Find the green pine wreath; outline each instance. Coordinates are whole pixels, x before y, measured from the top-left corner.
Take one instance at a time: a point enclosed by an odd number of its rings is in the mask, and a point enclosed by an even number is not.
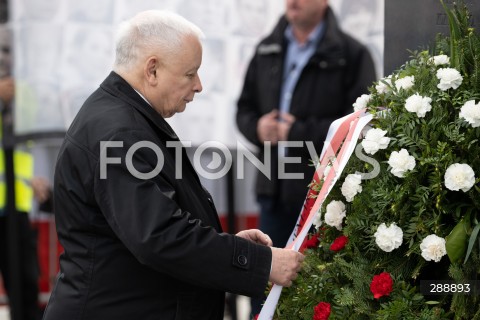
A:
[[[372,85],[369,95],[361,96],[354,105],[356,109],[365,107],[375,116],[361,141],[364,154],[376,160],[381,172],[371,180],[360,179],[359,173],[371,173],[375,166],[352,156],[338,181],[326,199],[317,217],[316,227],[311,235],[319,241],[304,251],[306,258],[303,269],[292,287],[284,289],[274,317],[279,319],[480,319],[480,240],[478,235],[480,227],[480,37],[471,26],[470,15],[465,5],[455,5],[450,9],[442,3],[449,17],[450,37],[438,36],[435,47],[429,51],[412,52],[412,59],[392,74]]]

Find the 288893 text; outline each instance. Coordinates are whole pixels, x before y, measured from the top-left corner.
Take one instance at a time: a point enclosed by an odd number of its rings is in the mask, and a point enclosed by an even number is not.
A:
[[[480,294],[480,281],[474,281],[476,280],[461,282],[463,283],[457,283],[453,281],[435,280],[421,280],[420,283],[420,290],[423,295],[445,295],[462,294],[473,295]]]

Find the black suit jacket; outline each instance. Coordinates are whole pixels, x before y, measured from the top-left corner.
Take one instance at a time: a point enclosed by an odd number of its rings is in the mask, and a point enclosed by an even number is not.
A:
[[[96,91],[85,102],[68,131],[57,160],[55,175],[54,200],[58,237],[65,250],[60,261],[61,270],[45,314],[45,320],[104,319],[162,319],[223,319],[224,291],[253,296],[261,296],[267,284],[271,263],[271,249],[222,232],[218,217],[210,195],[202,186],[183,149],[179,157],[174,147],[167,147],[168,140],[178,144],[178,138],[166,121],[137,94],[130,85],[113,71]],[[158,174],[146,179],[138,177],[140,173],[151,173],[158,165],[158,158],[163,163]]]

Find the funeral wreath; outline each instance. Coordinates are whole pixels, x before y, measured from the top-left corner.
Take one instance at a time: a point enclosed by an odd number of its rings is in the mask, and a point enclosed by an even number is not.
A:
[[[466,5],[454,5],[450,7],[444,6],[449,18],[450,36],[438,35],[435,46],[427,51],[413,52],[411,59],[390,75],[374,83],[369,90],[370,94],[359,97],[354,105],[354,110],[366,109],[373,117],[359,141],[363,154],[375,160],[366,162],[353,155],[316,214],[314,226],[302,249],[306,257],[303,269],[292,287],[284,288],[274,317],[279,319],[480,319],[480,140],[480,37],[472,27],[471,18]],[[369,176],[364,174],[373,171],[375,165],[379,167],[378,174]],[[320,188],[324,180],[320,180],[309,188]],[[325,169],[336,170],[333,164]]]

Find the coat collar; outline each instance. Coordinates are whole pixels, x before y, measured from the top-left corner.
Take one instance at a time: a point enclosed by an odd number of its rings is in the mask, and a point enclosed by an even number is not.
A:
[[[119,75],[116,72],[112,71],[106,79],[102,83],[100,87],[115,96],[126,101],[142,114],[149,121],[164,134],[166,135],[166,140],[179,141],[179,139],[170,125],[166,122],[164,118],[157,113],[135,90],[135,89]],[[182,148],[184,154],[183,154],[182,159],[189,167],[195,179],[204,190],[206,190],[203,186],[193,166],[189,160],[184,148]],[[206,198],[210,199],[209,193]],[[218,226],[220,223],[217,216]]]
[[[106,79],[102,83],[100,87],[113,95],[125,100],[150,121],[163,133],[167,135],[169,139],[178,140],[176,133],[160,114],[159,114],[135,91],[132,86],[119,75],[116,72],[112,71]]]

